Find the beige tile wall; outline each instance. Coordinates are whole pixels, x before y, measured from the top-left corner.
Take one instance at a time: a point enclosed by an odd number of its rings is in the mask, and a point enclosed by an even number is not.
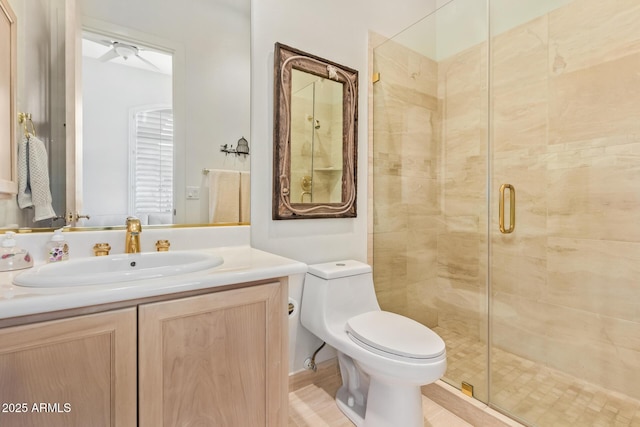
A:
[[[381,80],[373,85],[373,131],[375,136],[372,173],[373,181],[373,247],[375,284],[381,306],[386,309],[402,313],[432,326],[437,325],[437,312],[427,309],[434,299],[437,275],[437,230],[440,226],[438,183],[438,130],[439,126],[437,90],[437,63],[400,47],[395,43],[390,41],[377,48],[373,60],[374,71],[381,73]]]
[[[382,81],[374,85],[373,202],[373,256],[376,287],[383,308],[401,312],[432,326],[438,326],[486,340],[485,300],[487,269],[487,133],[491,132],[491,249],[492,335],[495,346],[640,399],[640,249],[640,24],[640,4],[633,0],[614,1],[577,0],[564,7],[496,36],[491,43],[491,107],[487,106],[487,45],[479,45],[436,63],[389,41],[375,50],[373,70],[381,73]],[[497,188],[508,181],[517,189],[516,233],[507,236],[497,232]]]

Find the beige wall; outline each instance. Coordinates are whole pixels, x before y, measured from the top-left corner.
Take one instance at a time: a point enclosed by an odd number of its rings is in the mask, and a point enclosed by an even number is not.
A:
[[[640,364],[640,195],[640,26],[640,5],[631,0],[611,2],[579,0],[495,37],[491,45],[491,110],[486,106],[487,49],[481,44],[428,67],[437,76],[428,81],[419,55],[386,45],[376,49],[374,71],[382,71],[382,81],[374,86],[374,219],[373,258],[379,297],[384,307],[468,336],[484,339],[487,247],[486,227],[487,123],[491,123],[491,259],[492,333],[494,345],[638,399],[637,374]],[[514,235],[497,233],[498,187],[507,181],[517,188],[517,226]],[[441,115],[438,129],[425,126]],[[437,100],[425,100],[437,93]]]

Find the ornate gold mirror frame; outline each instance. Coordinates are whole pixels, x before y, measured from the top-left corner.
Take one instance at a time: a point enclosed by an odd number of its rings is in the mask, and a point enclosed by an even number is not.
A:
[[[357,173],[357,124],[358,72],[354,70],[327,60],[278,43],[276,43],[274,57],[274,170],[273,219],[338,218],[356,217]],[[293,118],[292,101],[292,82],[294,69],[321,79],[325,79],[342,85],[342,133],[341,198],[340,202],[303,202],[302,197],[299,203],[291,198],[292,174],[292,146],[291,142]]]

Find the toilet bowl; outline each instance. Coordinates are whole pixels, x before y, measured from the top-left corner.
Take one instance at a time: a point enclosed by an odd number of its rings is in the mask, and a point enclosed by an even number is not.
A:
[[[423,427],[421,386],[435,381],[443,375],[446,369],[445,343],[437,334],[418,322],[397,314],[381,310],[376,299],[370,265],[356,261],[348,260],[322,264],[310,265],[305,279],[300,313],[302,325],[315,335],[336,349],[342,378],[342,385],[336,395],[336,404],[356,426],[377,427]]]

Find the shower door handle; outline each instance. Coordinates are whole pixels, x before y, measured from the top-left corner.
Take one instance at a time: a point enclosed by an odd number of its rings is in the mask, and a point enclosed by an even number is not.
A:
[[[508,234],[513,232],[515,228],[515,199],[516,195],[514,186],[510,184],[504,184],[500,186],[499,207],[499,224],[500,232],[504,234]],[[510,207],[509,218],[509,229],[505,228],[504,204],[505,198],[505,190],[509,190]]]

